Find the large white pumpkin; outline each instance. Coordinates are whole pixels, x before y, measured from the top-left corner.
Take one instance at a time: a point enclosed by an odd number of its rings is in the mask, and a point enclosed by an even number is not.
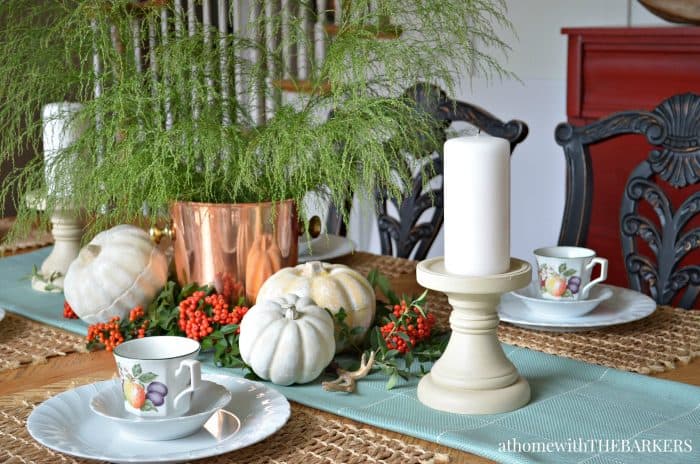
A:
[[[73,310],[81,319],[90,324],[107,321],[115,315],[123,319],[131,309],[139,305],[144,307],[150,303],[167,282],[168,270],[167,256],[155,246],[146,232],[138,227],[127,225],[120,225],[97,234],[91,242],[80,251],[79,255],[70,265],[64,280],[64,290],[65,298]]]
[[[326,308],[335,314],[342,308],[348,313],[345,321],[351,328],[360,327],[364,329],[362,333],[356,334],[354,342],[359,343],[374,320],[376,308],[376,298],[374,290],[365,277],[347,266],[313,261],[290,268],[282,269],[270,277],[261,287],[258,294],[258,298],[263,300],[281,296],[289,293],[293,293],[301,297],[308,297],[321,307]],[[346,343],[340,340],[336,340],[336,351],[339,352],[346,348]]]
[[[257,304],[250,309],[243,319],[240,328],[239,348],[241,357],[259,377],[280,385],[290,385],[294,383],[307,383],[317,378],[333,358],[335,351],[334,324],[333,319],[327,311],[319,307],[309,299],[290,294],[283,297],[267,300],[257,299]]]

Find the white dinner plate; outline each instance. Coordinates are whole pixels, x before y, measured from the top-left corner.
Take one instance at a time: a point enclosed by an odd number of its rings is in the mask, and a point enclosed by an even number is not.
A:
[[[345,237],[330,234],[326,235],[322,235],[312,240],[308,241],[302,236],[299,241],[298,263],[304,263],[310,261],[325,261],[352,253],[356,247],[353,241]]]
[[[241,423],[240,430],[219,440],[203,429],[189,436],[173,440],[159,442],[136,440],[123,433],[111,422],[91,411],[90,399],[104,389],[113,387],[115,380],[94,383],[61,393],[37,406],[27,420],[27,428],[32,437],[44,446],[63,453],[83,458],[120,463],[182,462],[219,455],[254,444],[277,432],[287,421],[290,415],[290,405],[284,396],[266,385],[241,378],[221,375],[203,375],[203,379],[225,386],[232,394],[232,401],[224,408],[237,416]]]
[[[4,318],[6,314],[5,310],[1,308],[0,309],[0,320],[1,322]]]
[[[498,309],[499,316],[502,321],[526,328],[549,331],[566,332],[590,330],[631,322],[647,317],[655,311],[657,306],[656,302],[647,295],[625,288],[601,284],[600,287],[612,289],[613,294],[610,298],[603,302],[594,310],[584,315],[567,319],[553,320],[531,311],[522,300],[509,293],[502,295]]]

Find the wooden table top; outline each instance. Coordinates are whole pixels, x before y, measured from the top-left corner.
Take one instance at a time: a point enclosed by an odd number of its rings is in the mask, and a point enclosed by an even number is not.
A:
[[[46,364],[26,365],[16,369],[3,372],[0,378],[0,396],[16,393],[29,389],[38,388],[59,382],[89,376],[94,378],[109,379],[116,373],[115,363],[112,354],[104,351],[88,353],[73,353],[65,356],[50,358]],[[360,427],[366,428],[403,441],[410,444],[415,444],[427,450],[449,455],[451,463],[489,463],[493,461],[461,451],[402,434],[389,431],[323,412],[319,410],[317,414]],[[688,364],[653,376],[693,385],[700,386],[700,359],[697,358]],[[396,290],[407,292],[416,292],[420,288],[415,281],[415,276],[402,276],[394,280],[393,284]],[[351,261],[353,258],[344,258],[343,262]]]

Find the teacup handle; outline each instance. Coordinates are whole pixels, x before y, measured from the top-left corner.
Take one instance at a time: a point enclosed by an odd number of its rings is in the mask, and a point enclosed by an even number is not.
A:
[[[583,288],[581,293],[582,297],[587,298],[588,293],[593,286],[606,280],[608,271],[608,260],[604,258],[599,257],[595,257],[587,266],[586,264],[586,269],[591,270],[596,264],[600,264],[601,268],[599,277],[595,279],[590,282]]]
[[[190,395],[191,393],[200,388],[201,382],[201,366],[199,361],[191,359],[184,359],[181,363],[175,374],[177,376],[181,375],[183,369],[187,368],[190,372],[190,386],[175,397],[173,404],[174,408],[177,410],[182,399],[183,398]]]

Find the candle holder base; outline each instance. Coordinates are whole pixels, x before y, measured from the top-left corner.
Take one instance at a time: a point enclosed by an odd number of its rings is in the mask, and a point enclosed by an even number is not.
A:
[[[453,309],[450,318],[452,334],[444,353],[418,385],[418,398],[424,404],[434,409],[463,414],[493,414],[515,410],[527,404],[530,398],[530,389],[527,381],[520,376],[516,368],[505,355],[496,334],[499,321],[496,308],[502,294],[529,285],[531,278],[531,266],[526,262],[512,257],[509,270],[502,274],[483,276],[463,276],[451,274],[445,269],[443,257],[421,261],[417,267],[417,280],[423,287],[445,293]]]
[[[79,253],[84,224],[78,219],[75,211],[68,209],[56,208],[53,212],[50,219],[52,226],[52,235],[54,239],[54,245],[53,249],[31,280],[32,289],[42,292],[55,293],[62,292],[64,279],[69,266]],[[45,210],[45,201],[35,195],[29,195],[26,201],[30,206],[40,210]]]
[[[519,376],[515,383],[504,388],[484,390],[465,389],[441,385],[435,381],[429,373],[421,379],[417,391],[419,400],[428,407],[448,412],[462,414],[494,414],[516,410],[528,403],[530,398],[530,387],[526,380]]]

